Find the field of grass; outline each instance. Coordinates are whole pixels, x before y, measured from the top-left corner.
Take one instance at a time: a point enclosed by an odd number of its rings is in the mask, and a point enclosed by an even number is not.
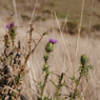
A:
[[[41,0],[0,0],[0,14],[1,12],[0,19],[0,58],[0,100],[100,100],[100,71],[99,73],[100,67],[100,33],[99,33],[100,29],[100,17],[99,19],[100,10],[99,9],[100,5],[98,0],[93,3],[93,11],[91,14],[92,0],[85,0],[85,9],[83,13],[83,20],[82,24],[86,25],[88,30],[90,21],[94,25],[94,30],[89,31],[85,30],[81,32],[78,27],[81,13],[82,0],[45,0],[45,3]],[[66,23],[65,18],[69,17],[68,18],[72,21]],[[56,12],[57,16],[52,13]],[[16,1],[15,4],[11,1]],[[95,29],[99,30],[98,32]],[[78,23],[73,22],[79,22]]]
[[[79,21],[82,7],[82,0],[49,0],[47,1],[48,3],[47,7],[48,5],[48,7],[51,6],[50,8],[55,11],[57,12],[58,17],[63,18],[68,17],[75,20]],[[85,7],[84,16],[84,20],[83,22],[85,23],[82,23],[88,25],[91,18],[92,22],[92,24],[96,24],[96,23],[100,24],[100,18],[97,17],[94,13],[94,12],[98,15],[100,15],[100,9],[99,11],[100,7],[100,3],[96,0],[85,0]],[[91,17],[92,14],[92,19]]]

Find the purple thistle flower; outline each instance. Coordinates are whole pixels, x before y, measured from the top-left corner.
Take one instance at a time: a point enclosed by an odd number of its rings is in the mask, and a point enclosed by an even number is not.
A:
[[[14,23],[10,23],[6,25],[6,29],[10,29],[10,28],[14,27]]]
[[[14,27],[14,23],[10,23],[10,27]]]
[[[7,24],[6,27],[6,29],[9,29],[9,24]]]
[[[53,44],[56,44],[57,42],[57,40],[51,39],[49,39],[49,42]]]

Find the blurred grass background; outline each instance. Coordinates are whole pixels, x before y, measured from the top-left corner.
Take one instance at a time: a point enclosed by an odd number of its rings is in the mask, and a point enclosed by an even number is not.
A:
[[[79,21],[80,17],[81,10],[82,4],[82,0],[36,0],[38,1],[34,0],[16,0],[17,4],[17,8],[19,12],[24,13],[28,12],[28,13],[32,14],[31,13],[35,5],[35,2],[39,3],[37,5],[40,10],[38,11],[42,11],[41,10],[46,13],[47,10],[51,10],[56,12],[58,17],[61,18],[69,17],[67,18],[72,19],[78,21]],[[91,20],[92,22],[92,24],[100,24],[100,1],[98,0],[85,0],[85,7],[83,23],[84,24],[88,25],[90,22]],[[14,0],[0,0],[0,12],[4,12],[3,13],[9,10],[11,11],[12,10],[13,12],[12,1]],[[91,16],[92,14],[92,18]]]
[[[58,16],[58,17],[62,18],[69,17],[71,19],[73,19],[79,21],[80,17],[80,15],[82,7],[82,0],[47,0],[47,7],[51,7],[49,8],[55,10]],[[92,21],[92,24],[100,24],[100,17],[99,19],[100,11],[100,1],[98,0],[85,0],[85,7],[83,23],[84,24],[88,25],[90,20]],[[91,17],[92,14],[92,19]]]

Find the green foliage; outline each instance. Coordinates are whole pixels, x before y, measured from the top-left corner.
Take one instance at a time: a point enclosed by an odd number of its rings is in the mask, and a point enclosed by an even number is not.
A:
[[[52,75],[52,72],[49,71],[48,60],[51,52],[53,51],[54,45],[53,43],[55,42],[56,43],[55,41],[51,40],[49,40],[51,41],[47,43],[45,51],[46,51],[46,55],[45,53],[44,58],[45,65],[44,63],[43,68],[42,70],[44,74],[44,80],[43,80],[38,84],[39,86],[40,92],[40,96],[36,97],[39,99],[37,100],[66,100],[67,97],[69,100],[77,100],[79,97],[81,100],[81,94],[82,90],[79,89],[79,88],[81,84],[80,80],[81,82],[81,80],[83,81],[85,80],[82,80],[84,76],[85,77],[87,81],[88,79],[88,74],[89,70],[93,68],[89,63],[88,65],[88,59],[86,55],[84,54],[80,57],[80,61],[79,76],[77,78],[74,76],[70,78],[72,81],[73,84],[74,82],[75,87],[71,89],[73,90],[70,92],[69,90],[69,94],[65,93],[67,94],[63,94],[62,91],[63,87],[65,88],[69,88],[69,86],[67,85],[65,80],[64,79],[65,73],[62,72],[60,75],[54,74],[57,76],[58,80],[58,82],[55,82],[52,77],[52,79],[49,79],[49,76]],[[53,97],[49,97],[48,95],[47,98],[44,94],[45,87],[48,82],[47,80],[50,80],[51,84],[55,87],[55,94],[53,94]],[[47,49],[48,48],[50,49]]]
[[[60,99],[59,98],[61,89],[63,85],[62,80],[63,82],[64,73],[61,73],[61,75],[59,77],[58,85],[56,87],[56,91],[55,96],[56,100]]]
[[[50,54],[53,50],[54,46],[54,44],[49,41],[46,46],[45,49],[46,54],[45,54],[43,58],[44,58],[45,65],[44,63],[42,70],[42,71],[44,75],[44,80],[38,83],[40,84],[38,84],[40,87],[40,97],[36,97],[39,99],[37,100],[49,100],[49,98],[44,96],[44,92],[48,79],[48,78],[50,74],[49,68],[48,61]]]
[[[48,54],[44,56],[44,61],[47,62],[49,57]]]
[[[79,91],[78,87],[80,86],[80,82],[83,77],[87,78],[85,79],[88,80],[88,74],[89,70],[93,68],[89,63],[88,65],[88,59],[86,55],[82,55],[80,59],[81,63],[80,70],[79,69],[80,74],[79,72],[79,77],[78,78],[72,77],[71,80],[73,80],[75,84],[75,88],[74,88],[73,92],[71,92],[69,97],[70,99],[71,100],[76,100],[77,98],[81,98],[81,97],[80,93],[81,95],[81,91]]]
[[[89,63],[88,65],[88,60],[86,55],[82,55],[81,58],[81,63],[82,65],[80,67],[80,75],[84,76],[84,78],[85,76],[88,81],[88,74],[89,70],[93,68],[93,65],[92,67]]]

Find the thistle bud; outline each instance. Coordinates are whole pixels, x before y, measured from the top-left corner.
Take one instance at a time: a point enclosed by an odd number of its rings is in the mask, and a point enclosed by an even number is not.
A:
[[[86,64],[88,60],[86,55],[82,55],[81,58],[81,64],[84,65]]]
[[[57,42],[57,40],[51,39],[49,39],[49,41],[46,47],[46,51],[48,52],[52,52],[53,50],[54,44],[58,43]]]
[[[14,23],[10,23],[6,25],[6,28],[8,31],[11,39],[13,42],[16,36],[16,29]]]
[[[54,47],[54,45],[50,42],[48,42],[48,43],[45,49],[46,49],[46,52],[52,52]]]

